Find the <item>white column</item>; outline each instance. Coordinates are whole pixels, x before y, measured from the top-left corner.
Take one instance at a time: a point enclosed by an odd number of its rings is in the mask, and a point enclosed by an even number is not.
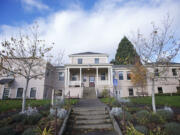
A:
[[[96,67],[96,87],[98,84],[98,67]]]
[[[108,83],[110,86],[110,68],[108,66]]]
[[[111,86],[113,83],[113,71],[111,66]]]
[[[70,69],[68,67],[68,78],[67,83],[69,88],[69,86],[70,74]]]
[[[80,67],[80,88],[81,86],[82,81],[81,83],[82,80],[82,69]]]

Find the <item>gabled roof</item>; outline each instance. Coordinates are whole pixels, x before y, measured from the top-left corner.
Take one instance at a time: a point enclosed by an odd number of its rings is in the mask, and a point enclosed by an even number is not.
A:
[[[77,53],[69,55],[69,56],[80,55],[105,55],[109,56],[107,54],[103,53],[91,52],[84,52],[80,53]]]

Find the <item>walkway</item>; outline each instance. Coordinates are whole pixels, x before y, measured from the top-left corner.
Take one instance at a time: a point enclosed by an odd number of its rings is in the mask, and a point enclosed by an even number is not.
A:
[[[116,135],[113,129],[113,126],[111,122],[110,118],[108,114],[105,110],[105,105],[98,100],[100,99],[80,99],[79,103],[74,107],[69,120],[67,124],[67,129],[64,135]]]

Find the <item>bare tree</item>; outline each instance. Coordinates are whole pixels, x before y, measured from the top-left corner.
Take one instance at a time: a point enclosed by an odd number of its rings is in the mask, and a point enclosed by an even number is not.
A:
[[[38,26],[36,23],[35,25],[31,27],[26,31],[25,32],[24,30],[25,34],[20,33],[17,37],[11,37],[11,39],[3,41],[0,46],[1,49],[2,47],[2,50],[0,50],[0,56],[3,61],[1,65],[0,66],[4,71],[12,73],[15,77],[18,76],[24,77],[26,81],[25,89],[23,90],[22,111],[24,114],[25,110],[26,98],[26,94],[28,87],[29,81],[34,78],[35,79],[41,79],[43,78],[45,73],[43,69],[44,68],[45,68],[47,62],[44,60],[49,52],[52,48],[52,46],[47,47],[47,46],[44,40],[40,40],[39,37],[40,35],[38,31]]]
[[[165,66],[163,67],[168,67],[168,64],[176,57],[179,52],[180,48],[180,44],[178,40],[175,36],[174,30],[173,32],[172,29],[172,21],[168,15],[167,15],[162,22],[162,25],[160,26],[156,26],[153,22],[152,25],[152,30],[147,37],[139,32],[138,31],[137,36],[134,41],[134,44],[143,63],[146,64],[151,63],[151,68],[154,70],[150,71],[148,69],[148,77],[152,82],[152,107],[154,112],[156,112],[155,97],[155,82],[159,77],[161,74],[159,73],[162,73],[166,71],[165,68],[159,72],[158,71],[158,67],[161,65]]]
[[[53,60],[51,60],[52,64],[56,66],[60,66],[64,64],[64,59],[65,51],[64,50],[60,50],[56,53],[55,54],[54,56],[53,54]]]

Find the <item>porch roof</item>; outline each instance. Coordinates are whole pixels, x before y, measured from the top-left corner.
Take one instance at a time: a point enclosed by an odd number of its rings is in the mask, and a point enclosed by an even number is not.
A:
[[[110,64],[106,63],[108,64],[65,64],[65,67],[71,67],[84,68],[90,68],[103,67],[107,67],[105,66],[109,67],[113,65],[114,64]]]
[[[6,78],[8,79],[4,78],[6,79],[2,79],[0,80],[0,84],[12,83],[10,82],[14,81],[14,79]]]

